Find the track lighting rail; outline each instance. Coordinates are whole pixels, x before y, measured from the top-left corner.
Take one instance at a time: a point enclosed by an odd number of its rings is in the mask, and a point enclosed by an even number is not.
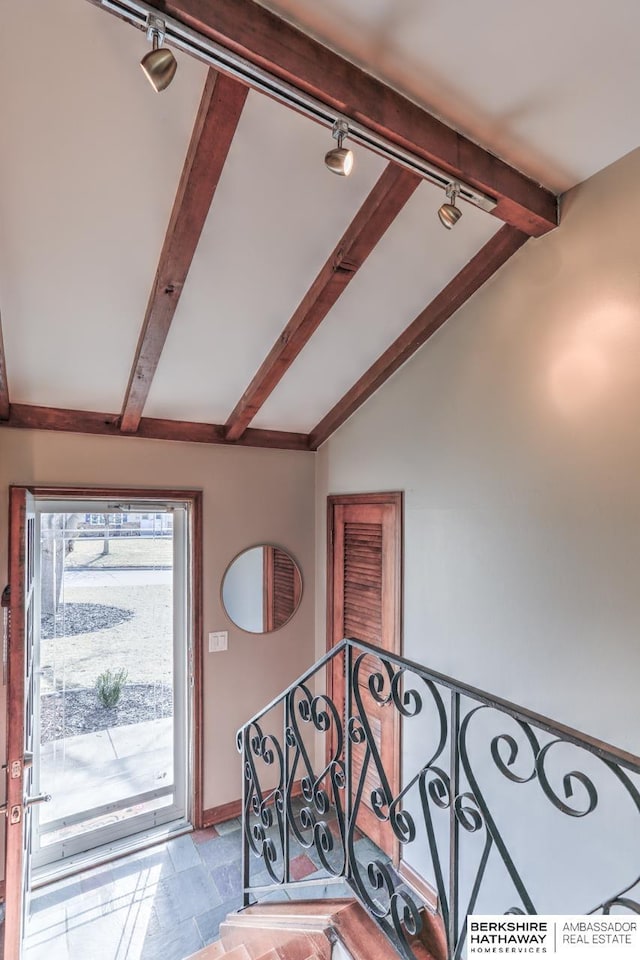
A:
[[[451,176],[415,155],[377,135],[347,116],[341,117],[320,101],[272,75],[170,17],[164,17],[165,42],[230,75],[307,116],[331,130],[336,122],[344,119],[348,124],[350,142],[356,143],[416,173],[426,180],[445,190],[452,182]],[[150,16],[158,18],[158,9],[138,0],[91,0],[96,4],[146,33]],[[496,200],[456,178],[459,188],[458,197],[488,212],[492,212],[497,204]]]

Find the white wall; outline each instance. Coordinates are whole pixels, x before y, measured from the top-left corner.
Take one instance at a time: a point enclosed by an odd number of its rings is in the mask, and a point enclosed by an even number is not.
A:
[[[317,653],[324,650],[325,497],[330,493],[394,490],[405,491],[404,649],[407,656],[640,755],[640,229],[640,151],[635,152],[573,191],[564,199],[561,228],[543,239],[531,241],[320,449],[317,462]]]

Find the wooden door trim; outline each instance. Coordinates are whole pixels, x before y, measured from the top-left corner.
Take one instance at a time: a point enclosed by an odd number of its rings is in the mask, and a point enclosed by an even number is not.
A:
[[[10,485],[9,490],[9,530],[8,581],[11,587],[10,610],[10,629],[7,652],[6,780],[5,857],[5,890],[17,891],[7,904],[3,935],[5,955],[18,957],[21,951],[22,927],[22,897],[19,893],[23,887],[23,830],[24,768],[22,764],[24,749],[25,643],[16,644],[16,637],[24,638],[26,624],[24,612],[25,598],[24,588],[25,578],[26,508],[27,494],[33,494],[32,488]],[[22,813],[17,824],[11,824],[10,813],[12,805],[18,805]],[[11,777],[9,764],[18,759],[22,762],[19,777]],[[14,836],[19,830],[19,837]]]
[[[12,489],[27,490],[37,499],[106,499],[176,500],[188,503],[191,509],[191,519],[189,561],[191,580],[191,628],[193,632],[193,763],[191,800],[192,804],[191,818],[195,829],[200,829],[203,821],[203,631],[203,495],[201,490],[187,489],[167,489],[109,486],[101,487],[32,485],[11,485],[10,490],[10,505]],[[12,689],[11,677],[15,675],[16,666],[11,673],[12,651],[10,647],[8,661],[7,705],[11,703]],[[12,582],[12,546],[11,537],[13,524],[10,512],[9,525],[9,582]]]
[[[204,655],[203,636],[203,491],[189,491],[187,499],[191,506],[191,548],[190,552],[192,608],[193,678],[193,798],[192,820],[195,829],[201,829],[203,824],[203,741],[204,733],[203,710],[203,659]]]

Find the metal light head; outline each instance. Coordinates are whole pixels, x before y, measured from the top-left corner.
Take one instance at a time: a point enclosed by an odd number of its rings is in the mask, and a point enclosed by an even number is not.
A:
[[[332,129],[332,136],[339,142],[337,147],[327,152],[325,156],[325,164],[330,171],[338,175],[347,176],[352,172],[354,160],[353,152],[349,149],[343,147],[343,142],[349,131],[348,124],[342,120],[336,120]]]
[[[160,92],[167,88],[175,75],[177,68],[177,63],[172,52],[162,46],[165,34],[165,23],[160,18],[150,17],[147,26],[147,36],[154,46],[142,59],[140,64],[144,73],[156,92]]]
[[[460,191],[460,185],[454,182],[448,185],[446,189],[447,202],[441,205],[438,211],[438,216],[443,226],[447,229],[452,229],[461,217],[463,212],[456,206],[456,199]]]

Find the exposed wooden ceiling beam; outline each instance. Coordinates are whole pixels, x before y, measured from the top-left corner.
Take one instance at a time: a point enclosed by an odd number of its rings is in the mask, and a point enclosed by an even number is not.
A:
[[[304,434],[283,431],[248,429],[240,440],[229,444],[225,437],[224,425],[150,418],[141,418],[136,434],[122,433],[120,427],[120,415],[22,404],[11,404],[9,419],[0,422],[0,427],[28,429],[37,429],[87,434],[215,444],[228,444],[234,446],[261,447],[294,450],[308,450],[308,437]]]
[[[5,420],[9,418],[10,407],[6,363],[3,340],[1,318],[0,320],[0,420]]]
[[[248,87],[211,69],[208,74],[176,196],[140,336],[122,411],[121,430],[127,433],[135,433],[138,429],[151,385],[182,290],[226,160],[248,92]]]
[[[279,382],[406,203],[421,181],[418,176],[389,163],[304,297],[228,419],[226,426],[226,436],[229,441],[238,439]]]
[[[316,426],[309,435],[309,448],[315,450],[326,440],[403,364],[428,340],[430,336],[472,296],[528,239],[527,235],[505,224],[431,302]]]
[[[433,164],[455,179],[460,179],[497,200],[496,216],[530,235],[540,236],[557,226],[557,197],[520,172],[448,126],[408,99],[252,0],[150,0],[160,16],[168,16],[197,31],[263,70],[310,95],[339,115],[352,119],[376,134]]]

